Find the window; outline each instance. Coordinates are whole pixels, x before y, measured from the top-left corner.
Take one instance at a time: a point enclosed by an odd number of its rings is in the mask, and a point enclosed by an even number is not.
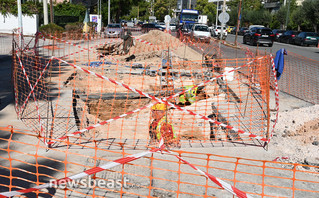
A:
[[[209,32],[208,27],[206,26],[195,26],[195,31],[198,31]]]
[[[108,28],[121,28],[120,24],[108,24]]]

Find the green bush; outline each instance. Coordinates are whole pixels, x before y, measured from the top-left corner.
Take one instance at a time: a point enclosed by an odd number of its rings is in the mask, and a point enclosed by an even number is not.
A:
[[[74,22],[76,23],[70,23],[66,24],[65,29],[67,32],[79,33],[83,31],[83,23],[79,22]]]
[[[46,35],[54,35],[58,37],[61,37],[64,30],[63,28],[53,23],[49,23],[51,24],[41,26],[38,30]]]

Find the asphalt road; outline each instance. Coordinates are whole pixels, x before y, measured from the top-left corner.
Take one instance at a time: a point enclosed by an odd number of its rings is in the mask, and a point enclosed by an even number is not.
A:
[[[274,42],[274,44],[272,47],[264,46],[258,46],[259,50],[263,50],[262,51],[266,50],[267,52],[275,54],[279,49],[284,48],[288,51],[290,51],[297,54],[314,60],[319,61],[319,48],[313,46],[309,47],[300,46],[296,45],[286,44],[284,43]],[[243,44],[243,36],[238,36],[237,41],[237,42],[243,46],[247,47],[252,50],[256,49],[258,47],[256,46],[252,46],[245,44]],[[231,34],[228,34],[226,41],[228,41],[234,43],[235,39],[235,35]]]

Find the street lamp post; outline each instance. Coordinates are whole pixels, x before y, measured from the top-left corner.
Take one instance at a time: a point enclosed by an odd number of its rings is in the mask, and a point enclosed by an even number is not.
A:
[[[18,25],[19,41],[19,46],[22,51],[23,43],[23,30],[22,17],[22,13],[21,0],[17,0],[18,10]]]
[[[108,24],[110,24],[110,0],[108,0]]]
[[[216,20],[215,29],[217,27],[218,21],[218,14],[219,4],[219,0],[217,0],[217,4],[216,15]]]
[[[222,40],[224,32],[224,28],[225,24],[223,21],[221,24],[221,29],[220,40]],[[225,13],[226,11],[226,0],[223,0],[223,8],[222,13]]]
[[[289,17],[290,8],[290,4],[291,0],[288,0],[288,10],[286,16],[285,30],[287,30],[288,23]]]

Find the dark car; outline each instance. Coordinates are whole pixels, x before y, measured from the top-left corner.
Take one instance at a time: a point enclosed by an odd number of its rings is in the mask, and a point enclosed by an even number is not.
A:
[[[159,25],[152,23],[145,23],[147,24],[143,24],[141,27],[142,31],[142,33],[146,33],[150,31],[151,30],[159,30],[163,31],[165,29]]]
[[[316,46],[318,45],[318,41],[319,37],[318,33],[312,32],[302,32],[298,34],[295,38],[295,44],[303,46],[315,45]]]
[[[272,47],[274,40],[275,35],[273,33],[271,29],[262,27],[253,27],[255,28],[251,28],[251,30],[245,34],[243,38],[243,42],[244,44],[248,43],[251,45],[261,45],[266,44],[270,47]]]
[[[140,27],[145,23],[143,21],[139,21],[137,24],[138,27]]]
[[[287,30],[286,32],[281,35],[278,39],[279,42],[290,44],[294,44],[295,37],[300,33],[300,32],[292,30]]]
[[[195,23],[187,23],[185,24],[184,24],[180,26],[179,27],[178,33],[177,36],[179,39],[181,33],[183,36],[190,36],[192,29],[192,28],[194,24]]]
[[[230,32],[232,34],[236,34],[236,31],[237,27],[233,27]]]
[[[272,31],[275,36],[275,41],[278,41],[278,38],[286,31],[284,30],[275,29],[273,30]]]
[[[241,27],[239,30],[238,35],[243,35],[250,30],[246,27]]]

